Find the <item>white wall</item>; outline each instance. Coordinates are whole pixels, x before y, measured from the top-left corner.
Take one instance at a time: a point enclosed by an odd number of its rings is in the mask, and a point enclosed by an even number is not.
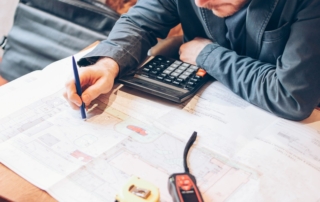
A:
[[[0,39],[2,39],[2,36],[7,35],[11,28],[13,23],[14,13],[19,0],[0,0]],[[3,52],[3,51],[0,47],[0,57],[2,56]]]

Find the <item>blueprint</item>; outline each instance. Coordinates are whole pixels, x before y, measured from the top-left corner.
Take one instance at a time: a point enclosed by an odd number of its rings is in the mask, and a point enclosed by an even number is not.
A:
[[[207,93],[201,92],[181,110],[175,110],[158,119],[157,126],[182,138],[185,137],[195,129],[201,136],[197,139],[200,145],[227,159],[231,160],[232,164],[242,168],[249,168],[251,175],[250,180],[235,193],[229,196],[228,201],[319,201],[320,197],[317,188],[320,184],[320,128],[319,120],[320,112],[316,109],[309,118],[299,123],[278,118],[258,109],[254,106],[246,104],[234,94],[228,95],[228,91],[219,83],[213,83],[205,89],[211,94],[210,98]],[[176,119],[172,119],[173,115]],[[233,118],[225,118],[229,116]]]
[[[316,188],[320,185],[320,170],[319,151],[320,147],[318,143],[320,139],[318,131],[313,128],[306,127],[302,124],[299,124],[284,120],[277,120],[261,133],[233,158],[236,162],[244,164],[261,174],[259,186],[261,190],[255,194],[263,201],[319,201],[320,195]],[[247,198],[246,201],[253,201],[253,198]]]
[[[82,120],[79,111],[72,110],[62,95],[65,81],[71,72],[71,59],[67,58],[51,65],[44,70],[32,73],[0,89],[4,96],[0,100],[0,161],[12,170],[40,188],[45,190],[59,201],[98,201],[114,201],[115,196],[131,176],[136,176],[150,182],[159,188],[162,202],[172,202],[167,185],[170,174],[183,172],[183,152],[186,142],[195,130],[198,134],[197,140],[191,149],[188,159],[191,172],[195,177],[205,202],[240,201],[320,201],[320,171],[320,112],[315,110],[311,116],[302,122],[287,121],[274,116],[244,101],[217,82],[210,82],[195,96],[187,102],[177,105],[118,85],[108,94],[99,96],[88,108],[88,120]]]
[[[167,134],[151,134],[153,137],[148,144],[141,138],[128,138],[111,150],[105,153],[64,180],[60,183],[56,184],[53,188],[49,190],[53,195],[62,196],[65,191],[76,193],[81,193],[81,195],[77,194],[68,194],[68,198],[60,198],[64,201],[107,201],[115,195],[115,194],[127,180],[129,176],[136,175],[148,180],[159,187],[161,195],[161,201],[172,201],[167,189],[167,181],[170,174],[183,171],[182,162],[182,152],[186,143]],[[192,153],[189,158],[194,163],[190,168],[192,173],[197,176],[197,181],[205,201],[223,201],[237,191],[241,187],[246,185],[250,180],[254,180],[253,175],[250,170],[242,170],[231,165],[228,165],[218,160],[211,152],[196,147],[192,149]]]
[[[107,107],[109,100],[102,96],[94,102],[88,113],[88,120],[84,122],[79,116],[79,112],[71,110],[67,103],[61,96],[62,92],[58,91],[52,95],[44,98],[6,117],[1,119],[0,137],[2,142],[0,146],[0,158],[2,162],[36,185],[46,190],[61,201],[107,201],[113,198],[117,192],[130,176],[135,175],[154,183],[159,187],[161,194],[161,201],[172,201],[167,189],[167,181],[170,174],[179,172],[183,172],[183,150],[186,142],[162,131],[149,124],[132,117],[112,107]],[[196,147],[192,150],[189,160],[194,163],[189,167],[196,177],[204,198],[208,201],[213,200],[214,192],[222,201],[253,179],[253,171],[246,169],[242,170],[238,167],[217,157],[210,151],[200,147]],[[220,185],[229,184],[232,181],[232,186],[225,187]],[[121,93],[124,97],[132,95]],[[236,175],[239,180],[232,180]]]
[[[10,82],[5,85],[1,86],[0,91],[0,99],[2,96],[2,98],[6,96],[10,96],[10,94],[15,93],[15,91],[21,88],[21,86],[25,86],[33,82],[35,82],[40,78],[39,76],[41,73],[41,71],[34,71],[30,73],[23,76],[18,79],[14,80]]]
[[[200,134],[199,140],[201,144],[209,149],[212,149],[227,158],[231,158],[259,133],[263,130],[273,121],[277,118],[272,115],[261,110],[241,99],[236,95],[232,93],[221,84],[216,82],[210,84],[200,92],[189,102],[181,109],[170,110],[170,112],[159,118],[155,124],[159,127],[184,139],[195,130]],[[176,117],[173,119],[170,117]]]
[[[123,139],[122,134],[115,132],[113,128],[120,120],[101,111],[97,108],[88,113],[89,119],[85,122],[78,118],[79,114],[71,110],[62,96],[62,92],[58,92],[50,96],[42,99],[14,113],[7,117],[1,119],[0,133],[1,149],[0,156],[3,157],[3,162],[12,161],[12,165],[20,172],[24,172],[28,169],[32,170],[37,168],[38,164],[41,165],[41,170],[35,175],[51,176],[55,176],[44,181],[40,181],[38,186],[46,188],[56,181],[60,180],[65,176],[73,172],[81,166],[89,162]],[[30,178],[34,177],[31,174]],[[36,180],[35,184],[39,183]]]

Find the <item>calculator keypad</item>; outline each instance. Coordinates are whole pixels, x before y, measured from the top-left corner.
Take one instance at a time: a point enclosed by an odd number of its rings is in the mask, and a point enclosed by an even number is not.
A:
[[[156,56],[150,61],[138,70],[137,73],[139,75],[157,80],[165,83],[174,85],[174,86],[186,89],[190,89],[194,88],[205,75],[206,74],[205,70],[193,65],[176,60],[167,58],[160,56]]]

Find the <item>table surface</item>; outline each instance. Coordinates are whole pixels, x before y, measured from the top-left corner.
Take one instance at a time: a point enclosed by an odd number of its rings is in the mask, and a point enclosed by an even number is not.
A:
[[[0,162],[0,196],[7,199],[11,201],[28,201],[33,202],[31,201],[44,202],[52,202],[57,201],[46,192],[40,189],[18,175],[2,164]]]
[[[0,75],[0,86],[6,84],[7,82],[7,80],[6,80],[2,77]],[[0,64],[2,60],[2,59],[0,56]]]

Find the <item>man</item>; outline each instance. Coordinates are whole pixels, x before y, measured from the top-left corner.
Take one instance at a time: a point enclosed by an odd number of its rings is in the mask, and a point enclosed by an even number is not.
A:
[[[87,105],[101,93],[107,93],[112,87],[115,78],[125,75],[126,71],[137,66],[144,58],[149,48],[156,44],[156,37],[164,38],[170,29],[179,23],[183,26],[185,44],[180,47],[180,60],[197,65],[203,68],[212,76],[244,99],[257,106],[281,117],[293,120],[301,120],[307,118],[320,101],[320,1],[316,0],[193,0],[140,0],[134,7],[117,22],[107,40],[100,43],[95,49],[78,63],[83,66],[91,65],[85,68],[81,68],[80,75],[82,86],[88,86],[83,93],[82,99],[76,95],[74,81],[70,80],[66,85],[66,91],[64,95],[72,107],[76,109],[80,106],[82,101]]]

